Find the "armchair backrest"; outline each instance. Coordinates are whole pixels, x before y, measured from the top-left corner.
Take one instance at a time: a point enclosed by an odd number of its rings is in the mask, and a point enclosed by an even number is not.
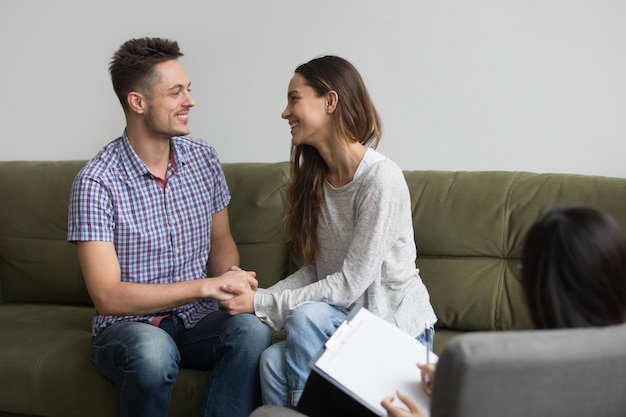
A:
[[[534,416],[559,417],[584,416],[605,417],[626,415],[626,324],[599,328],[468,333],[451,339],[444,347],[438,364],[431,408],[431,417],[530,417]]]

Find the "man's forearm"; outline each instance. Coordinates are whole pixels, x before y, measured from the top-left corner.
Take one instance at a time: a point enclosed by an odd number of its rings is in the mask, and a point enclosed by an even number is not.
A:
[[[209,260],[207,266],[208,277],[216,277],[221,275],[233,266],[239,266],[240,260],[239,254],[236,246],[233,240],[232,244],[224,244],[217,247],[213,247],[209,255]]]

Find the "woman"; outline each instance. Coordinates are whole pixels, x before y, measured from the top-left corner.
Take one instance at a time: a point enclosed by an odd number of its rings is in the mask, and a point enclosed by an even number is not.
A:
[[[527,304],[535,329],[548,329],[605,326],[623,323],[626,312],[626,239],[618,223],[607,214],[593,208],[578,206],[560,206],[550,210],[530,228],[523,247],[521,278]],[[390,417],[415,417],[424,415],[420,409],[407,397],[398,392],[398,398],[408,407],[410,411],[392,405],[393,397],[386,398],[382,404]],[[435,365],[419,365],[422,375],[422,387],[430,394],[435,373]]]
[[[281,117],[289,122],[292,137],[291,176],[287,189],[288,208],[285,219],[288,246],[292,253],[304,263],[301,269],[268,289],[257,290],[223,287],[236,296],[220,304],[232,314],[252,311],[274,329],[285,328],[286,340],[267,349],[261,357],[261,384],[264,403],[293,407],[297,405],[309,373],[308,361],[317,353],[343,320],[350,307],[358,303],[417,338],[423,337],[426,322],[430,326],[437,321],[426,290],[415,266],[416,254],[409,191],[401,169],[393,162],[375,150],[381,135],[381,122],[360,75],[347,60],[334,56],[324,56],[299,66],[289,84],[287,105]]]

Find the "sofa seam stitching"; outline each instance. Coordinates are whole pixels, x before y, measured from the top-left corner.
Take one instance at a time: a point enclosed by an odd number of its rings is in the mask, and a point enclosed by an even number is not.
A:
[[[503,295],[505,267],[506,261],[505,257],[506,243],[509,236],[510,216],[510,209],[512,196],[514,189],[518,182],[521,176],[521,172],[515,172],[508,187],[503,207],[501,252],[503,261],[500,266],[500,270],[498,274],[497,297],[493,327],[494,329],[498,329],[497,325],[501,317],[502,299]]]

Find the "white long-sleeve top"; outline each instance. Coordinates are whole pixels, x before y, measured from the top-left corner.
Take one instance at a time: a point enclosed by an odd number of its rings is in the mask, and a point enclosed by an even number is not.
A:
[[[327,181],[324,185],[324,203],[320,213],[317,234],[320,254],[313,263],[307,264],[291,275],[266,289],[258,289],[254,298],[255,314],[274,329],[282,329],[285,319],[298,305],[310,301],[325,302],[338,308],[347,309],[358,302],[373,313],[385,319],[415,337],[424,330],[426,324],[432,325],[437,321],[430,302],[428,292],[421,279],[415,264],[417,257],[412,220],[410,196],[402,171],[396,164],[373,149],[368,149],[358,168],[353,181],[339,188],[332,187]]]

